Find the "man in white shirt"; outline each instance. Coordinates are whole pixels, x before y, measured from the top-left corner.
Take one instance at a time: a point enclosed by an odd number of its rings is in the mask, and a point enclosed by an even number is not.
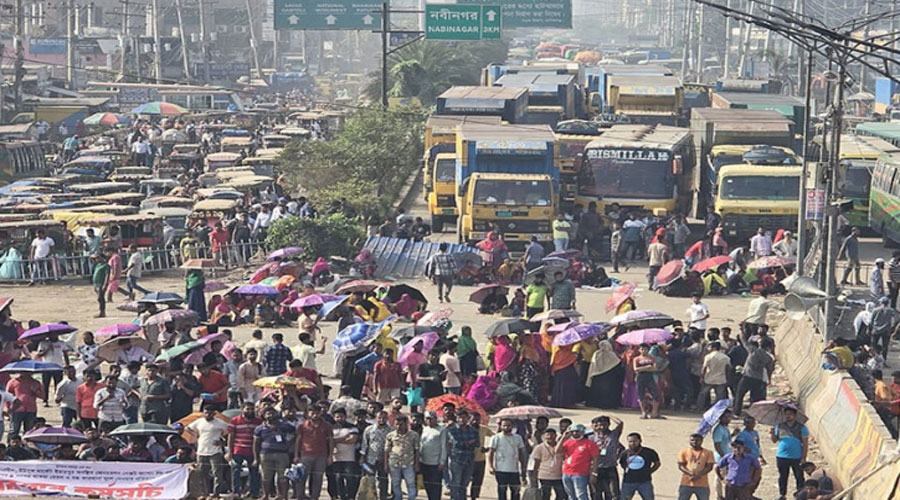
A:
[[[70,365],[65,367],[64,372],[65,378],[56,388],[55,402],[61,407],[62,427],[70,427],[73,421],[77,419],[76,389],[83,382],[76,375],[76,371],[74,366]],[[0,430],[0,435],[2,435],[2,430]]]
[[[101,432],[109,432],[120,426],[125,424],[125,418],[124,411],[127,404],[127,396],[125,392],[117,387],[118,383],[117,377],[107,376],[105,387],[97,391],[94,396],[93,407],[98,410],[98,418],[100,425]]]
[[[768,299],[769,291],[764,289],[760,292],[759,297],[751,301],[748,307],[747,316],[743,323],[743,338],[748,339],[753,336],[758,334],[759,327],[766,324],[766,318],[769,308],[773,308],[783,309],[779,304]]]
[[[689,328],[693,328],[703,333],[707,326],[707,320],[710,316],[708,307],[701,301],[702,295],[698,293],[692,296],[692,303],[687,311],[690,319]]]
[[[58,335],[49,335],[46,339],[41,341],[38,345],[37,358],[45,362],[54,363],[62,367],[69,365],[68,359],[65,353],[72,350],[70,346],[64,342],[60,341]],[[44,407],[49,406],[48,399],[50,384],[52,380],[56,389],[57,389],[63,378],[62,372],[52,372],[42,374],[43,387],[45,398]]]
[[[204,480],[204,491],[199,494],[206,497],[211,494],[220,495],[225,492],[226,487],[225,472],[226,465],[222,447],[224,443],[223,436],[229,425],[216,417],[216,408],[212,405],[207,405],[204,410],[204,415],[187,426],[185,430],[197,438],[197,462],[201,476]],[[209,481],[205,479],[211,476],[213,477],[213,488],[211,492]]]
[[[115,361],[118,364],[122,364],[126,365],[132,361],[147,362],[153,361],[154,357],[144,349],[140,347],[131,344],[130,340],[126,338],[118,341],[118,348]]]
[[[447,392],[459,395],[461,391],[461,380],[462,376],[458,357],[457,356],[457,344],[454,342],[449,345],[447,352],[442,355],[439,362],[446,368],[446,378],[443,385]]]
[[[253,236],[259,241],[264,240],[269,226],[272,220],[272,215],[268,204],[264,204],[260,209],[259,213],[258,213],[253,225]]]
[[[698,396],[697,407],[700,411],[705,411],[709,404],[714,403],[727,397],[727,375],[731,365],[730,359],[725,353],[721,352],[721,345],[717,340],[709,344],[709,353],[704,357],[701,375],[701,389]],[[709,392],[712,388],[715,393],[715,401],[709,402]]]
[[[30,246],[30,259],[32,260],[30,285],[34,285],[36,277],[43,285],[49,274],[49,263],[48,259],[55,244],[54,240],[48,236],[43,229],[39,229]]]
[[[750,239],[750,250],[752,255],[756,258],[773,255],[772,240],[770,235],[761,227],[757,229],[757,234]]]
[[[783,238],[772,246],[774,254],[780,257],[797,257],[798,244],[796,240],[792,237],[792,233],[789,231],[785,231]]]
[[[295,359],[299,359],[303,367],[312,370],[318,371],[316,363],[316,356],[325,353],[326,346],[325,343],[327,339],[323,335],[322,340],[322,346],[316,351],[313,338],[311,334],[304,332],[299,335],[300,344],[292,349],[292,353]]]
[[[495,475],[498,489],[498,498],[503,499],[507,498],[507,488],[514,500],[519,497],[518,493],[523,479],[527,477],[527,453],[525,444],[521,436],[512,432],[513,422],[509,419],[502,419],[500,425],[501,433],[492,436],[489,446],[488,466],[491,474]]]
[[[129,248],[130,253],[125,271],[126,279],[126,284],[129,296],[129,300],[134,300],[135,296],[134,291],[137,290],[145,294],[149,291],[138,285],[138,281],[142,276],[143,264],[144,266],[143,254],[139,252],[137,246],[133,244]]]

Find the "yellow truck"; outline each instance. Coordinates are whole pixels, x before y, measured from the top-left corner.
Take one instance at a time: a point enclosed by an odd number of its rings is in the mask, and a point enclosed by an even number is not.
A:
[[[732,241],[742,241],[754,234],[759,227],[775,232],[779,229],[795,230],[798,224],[799,208],[799,191],[803,167],[796,165],[733,164],[722,166],[719,170],[719,180],[716,191],[715,210],[722,218],[725,236]]]

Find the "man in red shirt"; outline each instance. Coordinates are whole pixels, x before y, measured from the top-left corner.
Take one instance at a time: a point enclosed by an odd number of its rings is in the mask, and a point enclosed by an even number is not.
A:
[[[212,368],[215,363],[201,365],[199,368],[201,375],[197,378],[202,391],[201,398],[201,411],[207,407],[212,407],[219,411],[224,411],[227,407],[227,392],[230,385],[227,377],[220,372]]]
[[[24,432],[31,430],[35,422],[37,411],[37,398],[46,400],[41,383],[36,380],[28,373],[21,373],[18,377],[9,381],[6,386],[6,392],[13,394],[15,400],[9,409],[11,413],[10,435],[20,435],[24,424]],[[87,405],[93,408],[93,396]]]
[[[87,426],[91,427],[98,428],[98,416],[99,410],[95,408],[93,404],[96,392],[102,388],[102,385],[98,383],[98,373],[93,370],[84,371],[84,376],[85,382],[76,388],[76,405],[78,413],[78,419]]]
[[[223,226],[222,222],[220,221],[215,224],[214,229],[210,232],[209,237],[213,259],[219,263],[227,266],[225,248],[230,239],[229,232]]]
[[[591,440],[585,437],[586,427],[581,424],[575,424],[565,433],[557,446],[557,451],[562,451],[565,456],[562,469],[563,477],[563,485],[569,498],[575,500],[585,500],[589,499],[588,485],[596,483],[596,476],[592,475],[592,471],[596,471],[598,458],[600,453],[597,445]]]
[[[388,403],[395,397],[399,396],[402,385],[402,367],[393,360],[393,349],[385,349],[384,355],[383,359],[378,361],[374,366],[374,383],[377,401],[383,405]]]
[[[230,462],[232,470],[233,493],[239,497],[245,491],[241,486],[241,472],[244,462],[249,466],[249,493],[251,498],[259,497],[260,487],[260,475],[258,465],[254,465],[253,450],[254,431],[256,427],[262,424],[262,419],[256,416],[254,402],[243,402],[241,415],[231,418],[227,432],[227,451],[224,459]]]
[[[332,463],[333,431],[332,426],[322,418],[322,409],[316,405],[310,405],[307,411],[307,420],[298,425],[297,430],[295,448],[295,461],[303,464],[306,469],[309,480],[309,495],[304,498],[318,499],[320,494],[326,467]],[[306,492],[306,479],[300,488],[301,495]]]
[[[322,386],[321,379],[317,371],[303,367],[301,360],[297,359],[292,359],[289,364],[289,368],[285,375],[291,377],[300,378],[308,380],[317,386],[315,389],[301,389],[297,391],[301,394],[316,395],[321,399],[321,388]]]

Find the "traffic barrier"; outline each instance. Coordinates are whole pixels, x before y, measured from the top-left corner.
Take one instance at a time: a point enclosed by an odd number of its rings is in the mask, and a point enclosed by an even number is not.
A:
[[[878,467],[880,453],[896,450],[897,443],[853,378],[846,371],[828,371],[821,367],[821,352],[826,345],[810,321],[785,319],[775,330],[777,359],[787,376],[803,410],[809,418],[807,425],[832,469],[831,474],[839,479],[843,485],[850,485]],[[894,493],[900,474],[900,464],[895,463],[881,469],[855,487],[850,498],[870,500],[888,500],[900,494],[900,490]]]

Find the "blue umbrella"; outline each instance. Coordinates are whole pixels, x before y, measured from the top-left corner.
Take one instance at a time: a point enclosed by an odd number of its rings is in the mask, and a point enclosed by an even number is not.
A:
[[[185,302],[183,297],[175,293],[165,292],[152,292],[146,294],[137,301],[139,303],[168,304],[176,304]]]
[[[275,288],[270,286],[256,284],[250,285],[243,285],[236,288],[232,293],[240,295],[276,295],[280,292]]]
[[[702,415],[700,423],[696,432],[701,435],[706,435],[718,424],[721,417],[731,406],[733,401],[729,398],[727,398],[717,402],[713,405]]]
[[[372,371],[376,362],[383,358],[382,356],[374,352],[372,352],[355,361],[355,366],[360,369],[368,373]]]
[[[318,312],[318,315],[326,319],[328,315],[339,306],[343,304],[350,295],[342,295],[339,300],[330,301],[325,303]]]
[[[378,323],[358,323],[347,327],[340,331],[333,343],[333,348],[339,352],[350,352],[365,346],[370,341],[378,336],[387,321],[383,321]]]
[[[32,360],[24,360],[11,363],[3,367],[0,372],[9,373],[37,373],[62,371],[63,367],[55,363],[44,362]]]

